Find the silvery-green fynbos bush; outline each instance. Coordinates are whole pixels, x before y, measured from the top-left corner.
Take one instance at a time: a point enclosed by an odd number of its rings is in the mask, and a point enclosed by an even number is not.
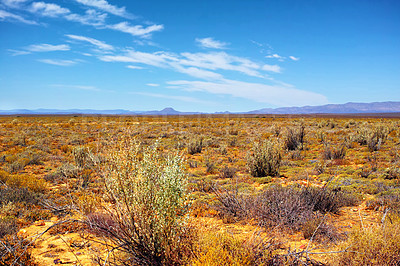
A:
[[[157,150],[157,144],[142,151],[138,143],[128,141],[121,145],[111,153],[105,169],[105,182],[108,193],[115,203],[109,217],[101,216],[93,216],[87,220],[94,230],[111,238],[125,254],[124,259],[124,264],[155,265],[172,265],[183,264],[190,255],[192,245],[191,230],[188,224],[187,187],[187,176],[184,170],[181,156],[162,157]]]

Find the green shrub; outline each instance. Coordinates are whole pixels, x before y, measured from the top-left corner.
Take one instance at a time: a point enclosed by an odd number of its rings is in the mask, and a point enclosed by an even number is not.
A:
[[[110,238],[125,255],[122,259],[122,263],[144,265],[173,265],[182,264],[191,256],[192,236],[192,231],[187,219],[188,208],[187,201],[187,176],[184,170],[181,156],[170,156],[164,159],[157,151],[157,146],[145,148],[143,154],[140,153],[140,147],[138,143],[132,142],[124,145],[119,144],[117,149],[112,153],[104,170],[105,183],[108,194],[115,203],[107,219],[115,226],[104,226],[104,219],[88,219],[89,226],[94,230]]]
[[[344,159],[344,158],[346,154],[346,150],[345,145],[341,145],[338,147],[331,147],[331,145],[327,144],[325,144],[325,148],[323,154],[323,159],[327,160],[338,159]]]
[[[273,141],[265,141],[261,143],[257,142],[253,145],[252,151],[247,156],[247,166],[250,173],[254,177],[277,176],[279,175],[279,170],[281,162],[281,156],[279,148],[277,143]]]
[[[202,149],[204,145],[203,144],[203,139],[201,138],[197,138],[199,139],[191,139],[187,144],[187,149],[189,154],[192,155],[196,154],[197,153],[201,153]]]
[[[292,150],[303,149],[304,147],[305,128],[305,124],[300,124],[297,129],[293,128],[288,128],[284,139],[284,148],[287,150]]]

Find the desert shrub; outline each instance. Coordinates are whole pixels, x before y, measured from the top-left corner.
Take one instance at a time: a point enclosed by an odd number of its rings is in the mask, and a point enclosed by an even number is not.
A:
[[[235,177],[237,170],[236,168],[232,167],[225,166],[223,167],[219,170],[219,175],[217,175],[221,178],[231,178]]]
[[[26,188],[1,187],[0,190],[0,205],[4,205],[10,202],[16,203],[14,202],[21,202],[29,204],[37,204],[40,197],[40,195],[31,191]]]
[[[303,149],[304,145],[305,129],[305,128],[304,124],[300,124],[297,128],[287,128],[287,130],[286,134],[284,138],[284,149],[288,150],[292,150]]]
[[[187,176],[184,170],[181,157],[177,156],[162,157],[157,151],[157,146],[144,148],[144,152],[140,155],[140,144],[128,141],[123,144],[118,144],[116,150],[110,153],[110,157],[104,171],[105,183],[108,195],[115,203],[107,219],[111,219],[116,226],[108,226],[104,229],[104,223],[100,223],[99,219],[89,220],[88,225],[94,230],[101,232],[113,241],[120,251],[124,253],[120,263],[130,265],[134,264],[145,265],[173,265],[182,264],[192,255],[193,231],[188,223],[187,216],[188,211],[187,200]]]
[[[326,163],[322,161],[319,161],[315,163],[314,170],[317,175],[323,174],[326,170]]]
[[[380,195],[378,196],[374,199],[367,201],[366,206],[370,209],[379,210],[383,211],[384,210],[388,210],[391,212],[395,213],[400,214],[400,194],[392,193],[388,192],[387,194]]]
[[[400,177],[400,166],[396,165],[390,165],[389,167],[384,170],[383,177],[386,179],[399,179]]]
[[[332,212],[333,213],[338,213],[340,208],[346,206],[353,206],[357,204],[359,200],[356,196],[352,194],[346,193],[340,190],[340,188],[333,189],[326,187],[319,188],[311,187],[306,187],[301,190],[301,196],[304,200],[308,206],[312,206],[312,211],[318,211],[322,213]]]
[[[283,226],[290,229],[300,229],[302,225],[313,217],[313,206],[309,204],[304,200],[300,191],[294,188],[290,187],[272,186],[274,187],[269,188],[252,199],[248,204],[249,213],[250,217],[255,218],[262,227]]]
[[[338,233],[337,229],[333,226],[329,224],[324,221],[324,217],[318,216],[317,216],[313,218],[305,222],[305,223],[302,227],[302,232],[305,239],[313,239],[313,241],[322,242],[328,241],[331,242],[335,242],[343,238],[343,236]]]
[[[15,173],[20,171],[24,169],[24,168],[27,164],[26,160],[19,160],[8,164],[6,168],[9,173]]]
[[[251,152],[247,156],[247,166],[250,173],[253,177],[275,176],[279,175],[279,171],[281,160],[281,156],[277,142],[271,141],[265,141],[263,142],[256,142],[253,146]]]
[[[220,217],[226,222],[235,222],[246,217],[248,209],[246,205],[247,199],[244,194],[238,192],[238,189],[236,188],[232,190],[227,190],[213,185],[213,192],[217,199],[217,203],[214,207],[219,213]]]
[[[265,240],[258,236],[254,235],[244,241],[232,235],[227,233],[208,233],[201,239],[195,259],[189,265],[208,265],[212,266],[223,265],[276,265],[275,254],[279,244],[269,239]]]
[[[354,229],[349,236],[348,241],[344,243],[341,248],[346,249],[347,247],[347,252],[341,253],[334,257],[335,264],[340,265],[400,265],[400,220],[398,216],[393,216],[391,217],[387,217],[382,225],[378,225],[367,228],[362,228],[364,227]]]
[[[325,160],[340,159],[344,159],[344,158],[346,154],[346,150],[345,145],[340,145],[339,147],[335,148],[328,144],[325,144],[325,148],[323,153],[323,157]]]
[[[212,160],[211,161],[208,157],[205,162],[206,169],[206,173],[209,173],[210,174],[214,172],[215,168],[215,164]]]
[[[29,150],[25,152],[21,155],[21,157],[26,159],[26,165],[38,165],[42,164],[41,160],[42,160],[44,156],[43,153],[37,152],[30,150]]]
[[[19,175],[15,174],[17,175],[9,175],[8,179],[5,181],[6,185],[12,188],[26,188],[32,192],[41,193],[45,192],[47,188],[47,184],[45,180],[37,178],[37,177],[29,175]]]
[[[0,239],[0,265],[10,265],[29,266],[33,266],[37,265],[34,260],[30,253],[27,249],[30,243],[26,240],[19,238],[15,234],[11,235],[8,235]]]
[[[389,130],[386,126],[381,124],[373,127],[362,126],[356,131],[356,135],[353,137],[355,142],[356,141],[361,145],[366,145],[371,152],[379,150],[381,146],[381,144],[385,142],[389,133]]]
[[[203,139],[201,138],[196,138],[198,139],[193,138],[192,140],[191,138],[187,144],[187,146],[188,154],[193,155],[197,153],[201,153],[202,149],[204,145],[203,144]]]
[[[15,219],[11,218],[12,217],[8,217],[6,218],[0,218],[0,239],[7,235],[15,234],[18,229]]]
[[[76,166],[82,169],[85,168],[89,168],[93,167],[96,163],[97,161],[95,157],[88,147],[75,147],[72,151],[72,152]]]
[[[79,176],[79,170],[77,166],[67,163],[65,163],[59,167],[53,172],[46,175],[44,177],[45,180],[53,183],[57,183],[66,179],[73,178],[78,178]]]

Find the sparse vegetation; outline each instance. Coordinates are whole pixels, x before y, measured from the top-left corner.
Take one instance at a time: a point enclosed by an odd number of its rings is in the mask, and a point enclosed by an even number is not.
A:
[[[83,116],[27,117],[0,117],[0,265],[9,265],[11,260],[17,265],[49,265],[57,263],[115,265],[305,265],[339,264],[350,265],[396,265],[400,186],[398,145],[400,135],[398,118],[388,119],[357,117],[351,118],[243,116],[207,116],[161,117],[87,117]],[[36,233],[45,232],[45,237],[33,240]],[[335,251],[340,253],[314,254]]]

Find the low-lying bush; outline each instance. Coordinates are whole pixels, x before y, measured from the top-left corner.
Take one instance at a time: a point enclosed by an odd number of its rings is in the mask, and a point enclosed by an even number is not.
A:
[[[244,241],[230,234],[224,233],[208,233],[201,239],[195,259],[189,265],[216,265],[275,265],[278,260],[275,255],[279,244],[271,240],[265,240],[260,237],[253,236]]]
[[[253,146],[251,152],[247,156],[247,166],[250,173],[253,177],[275,176],[279,175],[279,172],[281,160],[281,156],[278,144],[274,141],[265,141],[263,142],[256,142]]]
[[[224,179],[227,178],[234,178],[236,174],[237,170],[236,168],[232,167],[225,166],[219,170],[219,177]]]
[[[34,259],[31,255],[28,249],[27,249],[30,243],[28,241],[18,237],[14,234],[12,235],[8,235],[2,238],[0,243],[0,265],[8,265],[31,266],[35,266],[37,265]]]
[[[188,154],[193,155],[197,153],[201,153],[202,150],[204,145],[203,144],[203,139],[201,138],[197,138],[199,139],[190,139],[188,143],[187,144],[187,148]]]
[[[344,159],[344,158],[346,154],[346,150],[345,145],[340,145],[339,147],[335,148],[328,144],[326,144],[323,153],[323,159],[327,160],[338,159]]]
[[[378,225],[367,228],[360,227],[353,230],[349,236],[349,240],[342,244],[341,249],[346,249],[347,252],[340,253],[336,256],[332,257],[336,265],[400,265],[400,218],[397,216],[388,216],[382,225]]]
[[[312,211],[318,211],[322,213],[332,212],[333,213],[338,213],[340,208],[346,206],[352,206],[356,205],[359,201],[358,197],[352,194],[341,191],[340,188],[333,189],[325,187],[319,188],[310,187],[306,187],[301,190],[301,197],[303,198],[307,205],[312,206]]]
[[[301,124],[296,128],[287,128],[287,130],[286,134],[284,138],[284,149],[288,150],[292,150],[303,149],[304,147],[305,128],[305,124]]]

